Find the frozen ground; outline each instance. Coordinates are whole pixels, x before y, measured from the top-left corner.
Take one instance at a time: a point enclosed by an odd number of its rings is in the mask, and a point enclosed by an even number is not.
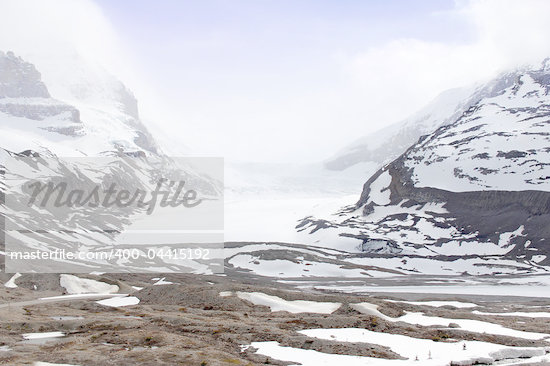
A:
[[[102,274],[76,277],[107,284],[115,283],[130,294],[67,294],[57,275],[30,276],[25,274],[15,280],[17,287],[7,289],[1,294],[0,319],[0,333],[3,342],[0,354],[0,364],[31,364],[39,362],[87,366],[122,364],[157,365],[234,365],[286,364],[321,365],[448,365],[451,360],[468,364],[482,360],[494,364],[513,365],[528,362],[543,365],[548,359],[550,328],[541,318],[524,316],[526,312],[548,313],[550,309],[550,299],[479,295],[389,294],[373,296],[357,294],[329,293],[311,288],[298,290],[294,281],[281,282],[265,277],[241,277],[235,272],[225,276],[162,275],[140,274]],[[403,277],[400,281],[421,281]],[[164,285],[156,285],[162,279]]]
[[[434,342],[428,339],[421,339],[400,335],[375,332],[362,329],[349,328],[345,329],[317,329],[300,331],[301,334],[320,339],[354,343],[361,342],[388,346],[406,359],[400,360],[384,360],[371,357],[366,357],[328,354],[310,350],[306,350],[289,347],[282,347],[276,342],[254,342],[250,345],[257,349],[258,353],[282,360],[296,362],[306,366],[346,364],[347,365],[419,365],[438,366],[447,365],[451,363],[469,365],[476,363],[489,364],[499,361],[508,361],[500,364],[514,364],[518,358],[527,358],[535,361],[550,360],[546,356],[546,351],[545,347],[535,348],[514,348],[486,342],[471,341],[457,342]]]

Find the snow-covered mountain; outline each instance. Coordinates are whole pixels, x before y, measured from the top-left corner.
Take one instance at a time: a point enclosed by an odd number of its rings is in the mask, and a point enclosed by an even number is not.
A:
[[[0,167],[3,177],[0,187],[2,198],[2,212],[4,238],[12,247],[49,251],[59,249],[87,252],[101,249],[113,244],[116,237],[135,221],[136,217],[144,214],[144,208],[137,206],[98,207],[71,205],[39,207],[25,204],[29,194],[22,184],[36,180],[68,183],[70,187],[87,189],[90,193],[95,186],[106,188],[116,183],[117,190],[152,192],[161,178],[167,181],[184,182],[200,193],[213,198],[222,194],[221,183],[190,164],[178,162],[163,154],[139,117],[136,99],[122,83],[103,69],[90,66],[77,57],[69,62],[76,71],[65,70],[67,75],[55,79],[50,72],[51,85],[56,92],[52,93],[35,66],[10,52],[0,52],[0,121],[2,128],[0,139]],[[98,262],[75,261],[63,264],[65,270],[71,272],[89,271],[97,267]],[[25,271],[57,272],[60,268],[46,261],[29,264]],[[101,263],[103,270],[121,270],[116,257],[112,261]],[[173,193],[178,188],[174,185],[162,188]],[[164,263],[150,263],[170,271]]]
[[[373,173],[381,166],[391,161],[400,155],[423,135],[430,133],[443,124],[451,121],[459,115],[463,109],[476,101],[475,87],[465,87],[448,90],[442,93],[430,103],[412,116],[359,139],[338,152],[331,158],[324,162],[325,167],[330,170],[344,171],[354,166],[361,165],[371,167]]]
[[[25,150],[42,151],[46,150],[61,156],[97,156],[104,152],[121,150],[128,152],[157,153],[157,147],[151,135],[139,119],[136,99],[124,85],[106,71],[97,68],[82,66],[80,72],[69,73],[67,69],[65,75],[81,75],[74,78],[65,77],[50,83],[57,92],[51,95],[49,86],[43,82],[39,71],[31,64],[10,52],[5,53],[0,51],[0,115],[2,122],[2,135],[0,139],[0,147],[15,152],[20,152]],[[77,66],[81,60],[75,58],[74,62]]]
[[[447,109],[450,113],[433,121],[434,130],[421,137],[397,158],[378,170],[365,184],[358,203],[326,217],[310,217],[303,220],[299,229],[304,233],[335,241],[342,237],[358,239],[358,249],[372,254],[455,259],[483,256],[485,261],[492,256],[510,259],[535,267],[550,265],[550,161],[550,63],[546,60],[541,67],[524,68],[502,75],[477,89],[454,109]]]

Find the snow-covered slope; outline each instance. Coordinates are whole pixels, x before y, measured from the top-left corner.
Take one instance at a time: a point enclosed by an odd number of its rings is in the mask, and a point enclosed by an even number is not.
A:
[[[218,197],[222,190],[219,181],[201,172],[190,163],[179,162],[163,154],[139,119],[136,100],[123,84],[104,70],[91,68],[85,63],[78,65],[80,59],[76,58],[73,67],[80,70],[81,77],[73,79],[62,77],[51,82],[59,99],[55,99],[36,67],[10,52],[0,52],[0,120],[2,132],[0,136],[0,170],[3,179],[0,183],[2,199],[0,217],[5,223],[0,230],[12,248],[48,251],[67,249],[83,252],[88,252],[108,247],[115,242],[115,238],[139,216],[145,215],[143,206],[130,205],[76,205],[66,204],[41,207],[28,204],[29,193],[23,185],[33,180],[68,183],[68,189],[84,189],[91,193],[95,187],[109,187],[115,183],[117,191],[136,192],[153,192],[161,178],[174,182],[183,182],[205,196]],[[99,267],[97,262],[80,259],[65,264],[68,272],[89,271]],[[58,271],[48,261],[37,264],[29,263],[25,271]],[[120,263],[115,258],[101,264],[103,269],[120,270]],[[167,184],[162,188],[173,194],[177,188]],[[169,269],[160,263],[156,263],[156,269]],[[76,72],[66,72],[72,76]]]
[[[448,119],[436,130],[422,137],[400,156],[374,174],[365,184],[359,202],[330,216],[304,219],[300,228],[303,232],[337,242],[339,237],[358,238],[357,248],[370,253],[446,258],[453,261],[458,257],[485,256],[506,257],[534,267],[550,264],[550,191],[550,68],[547,60],[541,68],[527,68],[508,73],[475,90],[452,119]]]
[[[140,121],[137,109],[137,101],[121,82],[112,77],[107,71],[83,66],[79,73],[66,73],[66,75],[82,75],[69,82],[63,79],[51,82],[56,93],[51,94],[50,89],[42,80],[40,72],[31,64],[10,52],[5,53],[0,51],[0,118],[2,122],[2,134],[0,138],[0,146],[13,152],[20,152],[25,150],[48,151],[61,156],[96,156],[109,151],[117,151],[151,153],[157,152],[156,146],[150,134]],[[75,59],[75,65],[81,60]]]
[[[412,170],[412,179],[416,187],[432,187],[457,192],[484,190],[502,190],[519,191],[532,189],[550,191],[550,97],[548,93],[548,74],[542,70],[506,75],[502,80],[508,87],[492,91],[491,96],[467,109],[455,123],[441,128],[406,153],[405,168]]]
[[[409,118],[361,138],[339,152],[325,162],[325,167],[330,170],[342,171],[359,164],[368,164],[374,167],[371,174],[380,167],[399,156],[421,136],[432,132],[438,127],[456,118],[464,108],[475,102],[477,95],[474,91],[475,87],[459,88],[449,90],[442,93],[428,105]]]

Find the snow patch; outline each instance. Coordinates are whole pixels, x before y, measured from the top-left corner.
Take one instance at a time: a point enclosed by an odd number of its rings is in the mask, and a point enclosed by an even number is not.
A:
[[[99,293],[115,293],[119,291],[119,287],[116,285],[111,285],[100,281],[88,279],[80,278],[76,276],[72,275],[64,274],[60,274],[60,285],[66,289],[67,293],[72,294]]]
[[[269,295],[258,292],[246,293],[248,292],[237,292],[237,296],[242,299],[250,302],[256,305],[262,305],[270,307],[272,312],[281,311],[286,311],[292,313],[311,313],[330,314],[337,310],[341,305],[341,303],[308,301],[300,300],[288,301],[276,296]]]
[[[19,287],[15,284],[15,280],[22,276],[20,273],[15,273],[4,285],[5,287],[10,288],[15,288]]]
[[[388,188],[391,182],[391,177],[388,171],[384,171],[370,186],[369,199],[371,201],[378,205],[386,205],[390,203],[390,191]]]
[[[28,333],[22,334],[22,337],[26,340],[40,339],[47,338],[53,338],[64,337],[66,333],[60,332],[43,332],[41,333]]]
[[[393,300],[384,300],[388,302],[400,303],[404,303],[414,305],[425,306],[436,307],[451,306],[457,308],[473,308],[479,306],[476,304],[457,301],[413,301]]]
[[[155,278],[151,280],[158,280],[152,285],[166,285],[173,284],[173,282],[167,281],[166,282],[165,277],[161,278]]]
[[[357,328],[346,328],[342,329],[318,329],[304,330],[299,333],[315,338],[345,342],[361,342],[381,345],[390,347],[394,351],[408,360],[380,360],[380,364],[390,363],[407,365],[416,364],[421,360],[423,365],[447,365],[452,362],[452,364],[465,364],[469,365],[478,362],[486,361],[490,363],[500,360],[518,358],[526,358],[545,355],[545,348],[528,348],[510,347],[486,342],[472,341],[446,342],[435,342],[430,339],[420,339],[402,335],[376,332]]]
[[[127,306],[136,305],[140,302],[139,298],[133,296],[130,296],[126,297],[115,297],[97,301],[95,302],[101,305],[113,307],[120,307]]]
[[[438,317],[428,316],[422,313],[416,312],[406,312],[406,314],[397,318],[393,318],[385,315],[380,312],[377,305],[364,302],[365,303],[350,304],[350,307],[362,313],[379,317],[387,321],[394,322],[402,322],[424,326],[438,326],[448,328],[450,323],[455,323],[459,325],[461,329],[476,333],[483,333],[521,338],[535,340],[550,338],[550,334],[523,331],[507,328],[501,325],[477,320],[465,319],[458,319]]]
[[[515,312],[499,313],[495,313],[476,311],[472,311],[473,314],[482,315],[504,316],[524,317],[533,318],[550,318],[550,312]]]

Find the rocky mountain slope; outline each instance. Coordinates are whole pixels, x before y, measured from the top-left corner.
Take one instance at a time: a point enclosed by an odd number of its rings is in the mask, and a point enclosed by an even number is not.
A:
[[[53,98],[36,67],[10,52],[5,53],[0,51],[0,116],[2,120],[2,135],[0,139],[0,146],[15,153],[30,149],[37,152],[46,150],[59,155],[70,156],[96,156],[104,152],[121,150],[128,152],[157,153],[157,148],[153,138],[139,119],[136,99],[124,85],[105,71],[93,71],[84,66],[79,75],[88,75],[85,80],[76,78],[69,84],[53,85],[64,101]]]
[[[36,67],[10,52],[0,52],[0,120],[2,127],[0,138],[0,166],[3,178],[0,186],[2,195],[2,218],[5,222],[4,239],[11,249],[95,251],[112,245],[120,233],[133,222],[133,216],[144,214],[144,208],[137,205],[93,208],[86,206],[72,205],[39,207],[24,204],[30,195],[22,184],[35,180],[68,183],[68,189],[88,189],[90,193],[95,186],[105,189],[115,183],[117,190],[152,192],[159,182],[159,177],[176,182],[186,182],[205,195],[216,196],[222,192],[221,183],[184,163],[177,162],[162,153],[139,117],[136,100],[130,91],[120,82],[103,70],[91,70],[84,64],[79,66],[81,77],[53,85],[64,101],[53,98]],[[23,261],[16,271],[60,271],[55,263],[44,261],[40,264]],[[89,271],[99,264],[76,260],[69,264],[58,260],[67,272]],[[101,264],[112,270],[121,269],[118,257]],[[177,187],[173,186],[163,188],[173,193]]]
[[[547,60],[540,68],[527,68],[504,74],[486,85],[475,90],[458,111],[449,115],[437,129],[422,137],[400,156],[376,172],[365,184],[360,199],[356,205],[345,208],[336,214],[325,218],[306,218],[298,228],[315,236],[357,238],[361,251],[383,255],[406,255],[454,259],[472,256],[492,256],[511,259],[537,267],[550,265],[550,229],[547,224],[550,220],[550,65]]]

